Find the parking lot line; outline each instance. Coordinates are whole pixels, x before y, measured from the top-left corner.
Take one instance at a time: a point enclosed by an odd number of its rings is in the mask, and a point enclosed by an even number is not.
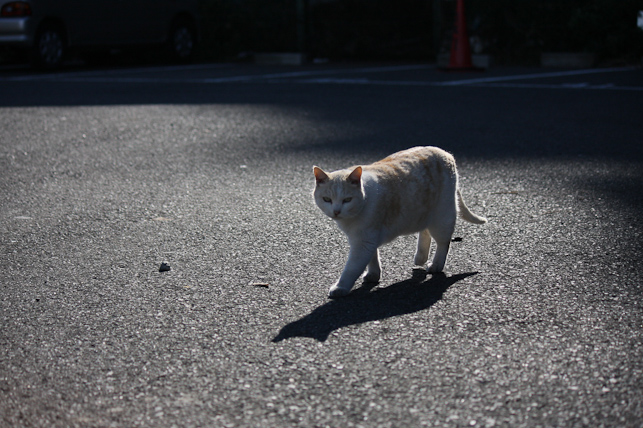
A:
[[[11,81],[62,80],[69,82],[79,81],[84,82],[90,81],[95,82],[105,81],[132,82],[148,82],[153,83],[169,81],[201,83],[221,83],[268,79],[307,77],[305,76],[385,72],[406,71],[435,68],[435,65],[418,64],[395,66],[384,66],[334,69],[320,69],[288,72],[239,75],[216,78],[142,78],[118,77],[123,74],[202,70],[229,68],[233,64],[198,64],[194,65],[169,66],[161,67],[148,67],[129,69],[98,70],[63,73],[37,74],[22,76],[13,76],[0,80]]]
[[[577,89],[600,90],[632,91],[643,91],[643,86],[618,86],[612,83],[592,85],[586,82],[576,83],[546,84],[530,83],[490,83],[470,85],[470,86],[483,87],[508,88],[525,89]]]
[[[336,78],[321,78],[317,79],[309,79],[299,80],[298,83],[309,84],[330,84],[388,86],[417,86],[450,87],[459,86],[482,87],[512,88],[519,89],[578,89],[601,90],[643,91],[643,86],[618,86],[612,83],[608,83],[592,85],[586,82],[550,84],[540,83],[497,82],[481,83],[471,83],[464,85],[452,85],[444,84],[451,82],[419,81],[391,81],[364,79]]]
[[[557,83],[533,82],[539,79],[574,77],[585,75],[626,72],[639,69],[633,66],[544,72],[470,78],[463,78],[444,80],[446,74],[441,74],[433,79],[426,80],[404,79],[376,79],[360,76],[350,77],[351,75],[385,73],[436,69],[435,65],[425,64],[347,68],[329,68],[274,72],[267,72],[261,68],[254,68],[255,74],[230,74],[217,77],[192,77],[184,73],[180,75],[168,75],[167,73],[216,70],[228,69],[234,71],[234,64],[198,64],[185,66],[146,67],[130,69],[96,70],[6,77],[0,81],[48,81],[70,83],[111,83],[134,84],[216,84],[261,82],[275,84],[319,84],[393,86],[425,86],[443,87],[468,86],[525,89],[579,89],[633,91],[643,91],[643,86],[619,86],[611,83],[592,84],[578,81]],[[166,73],[163,77],[156,73]]]
[[[489,77],[472,79],[454,80],[440,83],[441,86],[472,85],[470,84],[488,83],[503,82],[517,80],[539,79],[557,77],[563,77],[603,73],[630,71],[635,69],[638,67],[615,67],[611,68],[605,68],[587,69],[560,71],[519,75]]]
[[[181,71],[190,71],[210,69],[218,69],[231,67],[231,64],[194,64],[192,65],[162,66],[158,67],[123,68],[106,70],[97,70],[68,72],[46,73],[31,74],[22,76],[14,76],[2,79],[0,81],[36,81],[59,80],[65,79],[69,81],[76,79],[88,78],[93,76],[107,78],[119,75],[128,74]]]

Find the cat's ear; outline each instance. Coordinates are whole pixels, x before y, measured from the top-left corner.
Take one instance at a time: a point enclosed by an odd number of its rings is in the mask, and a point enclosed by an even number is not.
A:
[[[351,173],[348,177],[347,179],[351,184],[355,185],[359,185],[360,183],[361,178],[362,174],[362,168],[361,166],[357,166]]]
[[[320,168],[314,165],[313,169],[317,185],[322,184],[326,182],[329,178],[327,174]]]

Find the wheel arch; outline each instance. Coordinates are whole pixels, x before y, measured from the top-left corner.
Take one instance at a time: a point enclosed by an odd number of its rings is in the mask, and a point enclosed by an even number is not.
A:
[[[38,24],[34,33],[34,37],[33,41],[34,47],[38,39],[38,35],[42,32],[47,29],[53,28],[59,30],[63,40],[63,43],[67,49],[70,44],[69,34],[67,27],[62,19],[57,17],[51,16],[47,16],[42,18]]]
[[[193,14],[188,11],[178,11],[173,17],[168,28],[167,37],[170,37],[171,32],[176,26],[180,24],[184,24],[188,25],[193,32],[195,37],[196,42],[200,41],[200,30],[198,22],[196,18]]]

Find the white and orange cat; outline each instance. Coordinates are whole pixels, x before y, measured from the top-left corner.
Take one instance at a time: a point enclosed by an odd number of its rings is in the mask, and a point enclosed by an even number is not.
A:
[[[335,221],[340,229],[347,235],[350,249],[346,265],[339,279],[329,290],[329,297],[339,297],[348,294],[359,277],[366,269],[365,282],[378,282],[381,275],[378,248],[399,236],[419,232],[417,247],[414,259],[415,264],[421,266],[427,262],[432,238],[436,241],[437,246],[432,262],[428,267],[428,273],[439,273],[444,269],[457,215],[470,223],[484,224],[487,220],[470,212],[463,200],[458,185],[458,176],[455,161],[452,155],[436,147],[415,147],[392,155],[371,165],[359,166],[328,173],[315,165],[314,172],[316,183],[314,194],[315,202],[324,213]]]

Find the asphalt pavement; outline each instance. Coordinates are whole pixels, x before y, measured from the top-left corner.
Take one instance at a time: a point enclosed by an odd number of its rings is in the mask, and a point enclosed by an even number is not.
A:
[[[643,252],[643,71],[636,67],[571,70],[500,67],[473,73],[445,73],[428,64],[325,64],[292,67],[222,64],[112,68],[69,67],[55,73],[37,73],[24,68],[0,68],[0,427],[643,427],[643,282],[639,274]],[[412,266],[416,237],[401,237],[381,250],[383,273],[380,284],[358,284],[348,297],[328,301],[327,290],[340,273],[349,250],[344,235],[314,206],[312,165],[332,169],[373,162],[392,152],[418,145],[436,145],[453,153],[459,166],[463,194],[471,211],[489,218],[485,226],[458,222],[445,274],[431,275]]]

